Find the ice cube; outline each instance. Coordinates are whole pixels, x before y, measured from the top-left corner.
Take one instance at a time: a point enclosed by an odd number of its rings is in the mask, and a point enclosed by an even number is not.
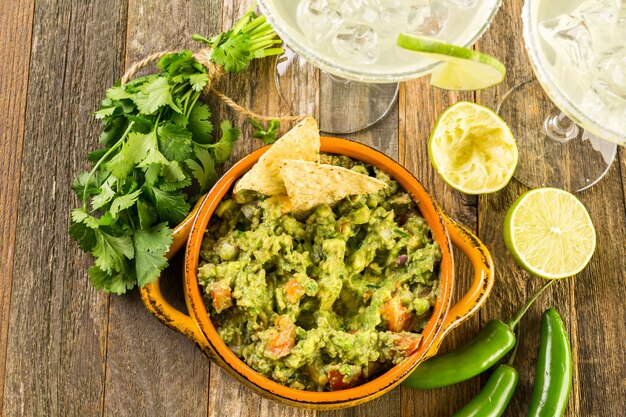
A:
[[[601,50],[605,45],[610,44],[612,38],[613,28],[617,19],[617,11],[613,6],[614,0],[586,0],[581,4],[571,13],[572,17],[579,20],[585,27],[591,36],[594,50]]]
[[[300,28],[310,42],[315,45],[332,35],[339,27],[343,22],[340,10],[342,3],[338,0],[302,0],[298,6],[297,13],[297,22]]]
[[[366,0],[345,0],[342,2],[341,11],[342,15],[346,17],[346,20],[350,20],[354,23],[371,24],[376,22],[379,17],[375,10],[370,7]]]
[[[592,83],[591,91],[596,94],[604,105],[606,109],[610,112],[620,111],[626,108],[626,98],[621,96],[614,90],[613,86],[605,82],[604,80],[599,79]]]
[[[599,55],[596,61],[596,68],[598,72],[598,80],[602,82],[611,90],[616,94],[626,99],[626,46],[619,46]]]
[[[471,8],[475,7],[478,3],[478,0],[446,0],[447,3],[452,6],[462,8]]]
[[[341,26],[334,37],[332,42],[336,52],[340,56],[352,59],[359,63],[372,63],[378,59],[379,52],[378,49],[378,36],[371,26],[360,24],[347,23]]]
[[[344,13],[347,20],[351,20],[355,23],[367,24],[373,28],[377,33],[380,41],[384,41],[395,40],[399,31],[403,29],[406,23],[408,8],[406,0],[345,0],[344,5],[352,3],[355,13],[353,14]],[[344,7],[347,13],[349,7]],[[357,3],[360,7],[354,7]]]
[[[448,8],[441,2],[435,1],[436,2],[421,4],[416,4],[411,6],[409,11],[406,32],[412,34],[428,36],[436,36],[441,32],[447,21],[449,14]]]
[[[582,20],[570,14],[564,14],[555,18],[549,19],[540,23],[539,27],[539,31],[548,44],[552,47],[558,58],[565,61],[565,63],[571,65],[578,73],[587,73],[592,66],[594,59],[592,47],[592,37]]]

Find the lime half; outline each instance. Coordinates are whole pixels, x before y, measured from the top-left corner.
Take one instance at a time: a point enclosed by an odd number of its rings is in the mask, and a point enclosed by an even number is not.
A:
[[[398,46],[425,56],[437,61],[445,61],[442,65],[438,66],[431,74],[430,84],[436,87],[449,90],[478,90],[490,87],[503,81],[506,73],[505,66],[495,57],[466,48],[442,42],[428,37],[409,35],[401,33],[397,40]]]
[[[590,217],[584,205],[573,195],[561,189],[549,188],[538,188],[530,191],[521,196],[506,213],[504,224],[504,238],[507,247],[517,262],[530,273],[546,279],[555,279],[569,277],[579,273],[589,262],[594,252],[596,243],[596,233]]]
[[[467,194],[483,194],[497,191],[506,186],[512,176],[518,161],[518,152],[514,137],[506,123],[489,108],[470,102],[459,102],[442,112],[429,139],[429,156],[432,164],[444,181],[454,188]]]

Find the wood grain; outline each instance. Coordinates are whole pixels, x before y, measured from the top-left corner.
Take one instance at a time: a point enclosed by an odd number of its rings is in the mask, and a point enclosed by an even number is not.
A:
[[[120,415],[147,416],[159,415],[200,416],[206,415],[209,383],[209,363],[200,351],[189,340],[165,327],[147,312],[140,300],[136,291],[126,297],[112,297],[109,315],[109,337],[106,364],[107,372],[104,414],[114,416]],[[129,1],[128,11],[125,67],[153,52],[171,49],[198,49],[198,45],[190,39],[194,32],[206,34],[215,33],[220,29],[222,8],[220,3],[207,4],[203,1],[138,1]],[[182,268],[179,256],[171,264],[162,280],[164,293],[177,308],[184,309],[181,290]],[[152,66],[143,72],[153,72],[157,70]]]
[[[592,188],[577,195],[586,206],[598,231],[597,250],[588,267],[576,277],[561,282],[538,300],[520,323],[520,343],[515,363],[520,375],[519,387],[505,415],[510,416],[525,415],[533,387],[535,362],[537,353],[540,315],[547,308],[553,306],[559,311],[569,331],[575,364],[573,389],[565,416],[619,416],[624,408],[623,400],[616,393],[624,388],[623,376],[615,370],[626,369],[626,360],[623,353],[625,343],[623,338],[624,330],[623,310],[626,243],[623,235],[626,213],[624,206],[624,188],[620,189],[619,166],[615,164],[604,179]],[[542,280],[532,277],[517,266],[505,248],[502,236],[502,225],[506,211],[527,188],[514,180],[503,191],[479,199],[479,235],[495,256],[499,280],[482,315],[483,322],[492,318],[510,318],[526,299],[543,284]],[[521,0],[504,2],[496,21],[513,32],[514,36],[505,36],[502,31],[491,31],[478,43],[481,49],[502,59],[506,63],[508,75],[505,83],[478,95],[478,101],[494,109],[507,90],[532,76],[532,69],[524,53],[510,54],[502,51],[515,51],[521,47],[517,39],[521,38]],[[601,377],[603,389],[596,389],[596,383]],[[551,103],[538,103],[539,111]],[[621,305],[618,309],[610,308],[614,305]]]
[[[100,415],[103,394],[107,296],[96,292],[86,278],[86,269],[90,261],[68,237],[69,211],[77,204],[70,185],[72,178],[83,167],[86,150],[94,147],[98,125],[87,113],[95,108],[104,88],[112,81],[122,38],[115,24],[123,19],[124,3],[109,3],[37,2],[34,12],[31,55],[23,153],[20,177],[19,214],[15,247],[14,274],[19,277],[13,284],[11,297],[10,334],[7,354],[3,414],[9,416]]]
[[[0,295],[0,410],[3,409],[5,366],[8,339],[11,289],[13,274],[14,247],[16,236],[16,226],[18,215],[21,158],[24,139],[24,127],[30,58],[31,35],[34,5],[33,1],[14,2],[0,2],[0,27],[2,31],[0,46],[0,112],[3,116],[0,120]]]
[[[429,163],[427,142],[438,116],[445,108],[460,100],[473,100],[473,95],[466,93],[460,94],[448,92],[431,87],[428,83],[428,76],[420,79],[404,83],[400,91],[400,163],[413,173],[450,216],[475,231],[476,227],[476,198],[464,195],[447,186]],[[431,391],[421,391],[402,388],[402,415],[446,416],[450,415],[478,391],[478,383],[475,381],[468,384]],[[453,300],[458,300],[471,283],[472,271],[469,263],[459,251],[454,251],[456,285]],[[441,352],[448,351],[466,340],[478,330],[478,317],[473,317],[449,335],[441,346]]]

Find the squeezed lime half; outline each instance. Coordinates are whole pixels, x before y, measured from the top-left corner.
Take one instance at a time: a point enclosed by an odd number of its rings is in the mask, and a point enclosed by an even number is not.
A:
[[[440,116],[431,134],[428,149],[431,162],[433,166],[447,184],[462,192],[475,195],[495,192],[506,186],[514,173],[518,160],[518,152],[515,140],[507,124],[492,110],[472,102],[458,102],[444,111]]]

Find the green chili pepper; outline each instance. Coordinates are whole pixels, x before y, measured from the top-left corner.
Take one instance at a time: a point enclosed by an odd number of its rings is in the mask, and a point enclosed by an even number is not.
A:
[[[508,365],[501,365],[494,370],[481,392],[462,408],[453,415],[453,417],[500,417],[505,410],[516,389],[519,380],[517,371],[512,367]]]
[[[572,357],[570,344],[566,330],[561,318],[555,309],[551,308],[543,313],[541,323],[540,344],[535,373],[535,384],[528,414],[529,417],[561,417],[565,410],[572,384]]]
[[[411,388],[428,389],[443,387],[467,380],[485,371],[494,365],[508,352],[516,345],[515,328],[527,310],[543,291],[556,281],[550,281],[537,291],[516,314],[512,319],[506,322],[495,320],[488,322],[480,333],[466,344],[445,354],[427,360],[420,364],[416,369],[402,384]]]

